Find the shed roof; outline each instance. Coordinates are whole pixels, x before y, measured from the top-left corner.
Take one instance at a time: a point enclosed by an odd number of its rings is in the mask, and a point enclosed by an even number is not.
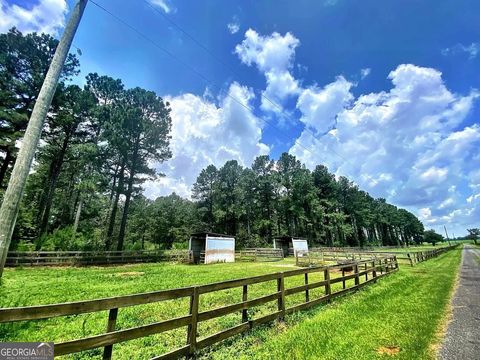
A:
[[[199,233],[194,233],[190,235],[193,237],[204,237],[208,236],[217,237],[234,238],[234,236],[232,235],[222,234],[210,232],[197,232]]]

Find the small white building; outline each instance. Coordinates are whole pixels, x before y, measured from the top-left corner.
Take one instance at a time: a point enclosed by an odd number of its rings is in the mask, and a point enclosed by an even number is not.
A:
[[[191,235],[189,242],[189,250],[191,250],[193,254],[193,259],[195,264],[203,263],[206,264],[222,262],[235,262],[235,237],[228,235],[204,232],[202,233],[196,233]]]
[[[296,256],[297,251],[304,251],[308,252],[308,244],[307,240],[290,236],[280,236],[274,238],[274,245],[273,243],[275,249],[282,249],[284,253],[284,257],[287,257],[289,254],[289,249],[293,249],[293,255]]]

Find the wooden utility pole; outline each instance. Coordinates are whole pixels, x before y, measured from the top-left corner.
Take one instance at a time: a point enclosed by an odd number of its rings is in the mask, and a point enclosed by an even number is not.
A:
[[[444,228],[448,244],[451,245],[449,239],[448,233],[445,225],[444,224]]]
[[[30,169],[40,138],[46,116],[49,109],[68,53],[88,0],[78,0],[75,6],[72,10],[70,17],[60,41],[58,45],[36,101],[24,135],[19,153],[12,171],[11,177],[0,208],[0,278],[2,275],[6,259],[17,217],[19,206]]]

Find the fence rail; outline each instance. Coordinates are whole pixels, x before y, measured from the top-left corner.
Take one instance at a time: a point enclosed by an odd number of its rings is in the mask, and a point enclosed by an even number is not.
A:
[[[312,258],[312,263],[320,263],[324,261],[353,260],[371,259],[391,255],[395,255],[398,260],[406,260],[412,267],[417,263],[430,259],[444,253],[457,247],[459,244],[441,247],[437,249],[421,251],[398,251],[368,250],[357,248],[314,248],[310,249],[309,253],[300,254]]]
[[[282,249],[266,248],[253,248],[249,249],[245,249],[237,251],[235,255],[236,256],[236,260],[240,261],[244,261],[248,262],[249,261],[253,262],[268,261],[278,261],[284,258]]]
[[[151,262],[166,261],[172,261],[185,263],[189,263],[193,262],[193,253],[189,250],[153,250],[151,251],[38,251],[28,252],[16,251],[8,252],[6,266],[14,267],[21,266],[49,266],[82,265],[96,265]]]
[[[201,349],[246,331],[260,324],[278,319],[283,320],[286,314],[306,309],[346,293],[357,289],[397,270],[399,265],[395,256],[388,256],[383,258],[365,261],[357,261],[352,264],[303,268],[294,270],[196,286],[94,300],[47,305],[0,309],[0,323],[20,321],[29,321],[103,311],[108,311],[107,332],[97,335],[55,344],[55,356],[71,354],[95,348],[104,347],[103,359],[111,359],[114,344],[172,330],[177,328],[186,327],[187,337],[187,344],[153,359],[174,359],[184,356],[191,356]],[[189,311],[186,315],[149,324],[126,329],[116,329],[117,317],[122,308],[176,299],[190,298]],[[199,305],[202,295],[235,288],[242,288],[242,298],[239,302],[212,309],[201,309]],[[241,313],[241,323],[212,335],[200,338],[198,332],[198,323],[234,313]],[[275,291],[256,298],[249,298],[248,291],[251,285],[276,281]],[[276,301],[275,312],[252,319],[249,308]],[[297,293],[305,293],[304,301],[289,307],[286,306],[286,298]],[[303,285],[286,288],[285,279],[300,275]],[[323,273],[321,281],[309,282],[309,276],[313,273]],[[311,289],[323,288],[321,296],[314,299]],[[332,284],[341,283],[340,290],[332,291]],[[347,281],[353,279],[353,285],[349,286]],[[348,266],[353,267],[351,272],[347,271]]]

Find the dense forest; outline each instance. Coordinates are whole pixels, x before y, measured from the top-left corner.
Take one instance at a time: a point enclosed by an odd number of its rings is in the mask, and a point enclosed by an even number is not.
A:
[[[371,244],[398,245],[421,241],[424,232],[423,225],[412,213],[389,204],[383,199],[375,199],[344,177],[337,177],[320,164],[312,172],[293,156],[285,153],[277,160],[264,156],[257,157],[250,168],[243,167],[235,160],[226,162],[220,169],[211,164],[201,171],[193,187],[191,200],[182,198],[175,194],[151,200],[142,195],[142,182],[159,176],[151,164],[166,161],[172,156],[169,149],[171,121],[169,104],[153,92],[139,88],[127,89],[121,80],[93,73],[87,75],[83,88],[69,81],[79,73],[79,54],[70,54],[67,61],[43,130],[42,139],[20,208],[12,244],[16,249],[81,250],[104,249],[112,250],[186,247],[189,234],[195,231],[211,231],[236,235],[239,247],[268,246],[274,236],[287,234],[305,237],[315,244],[362,246]],[[58,42],[50,35],[22,34],[15,28],[0,37],[0,199],[7,184],[19,145],[41,85]]]

